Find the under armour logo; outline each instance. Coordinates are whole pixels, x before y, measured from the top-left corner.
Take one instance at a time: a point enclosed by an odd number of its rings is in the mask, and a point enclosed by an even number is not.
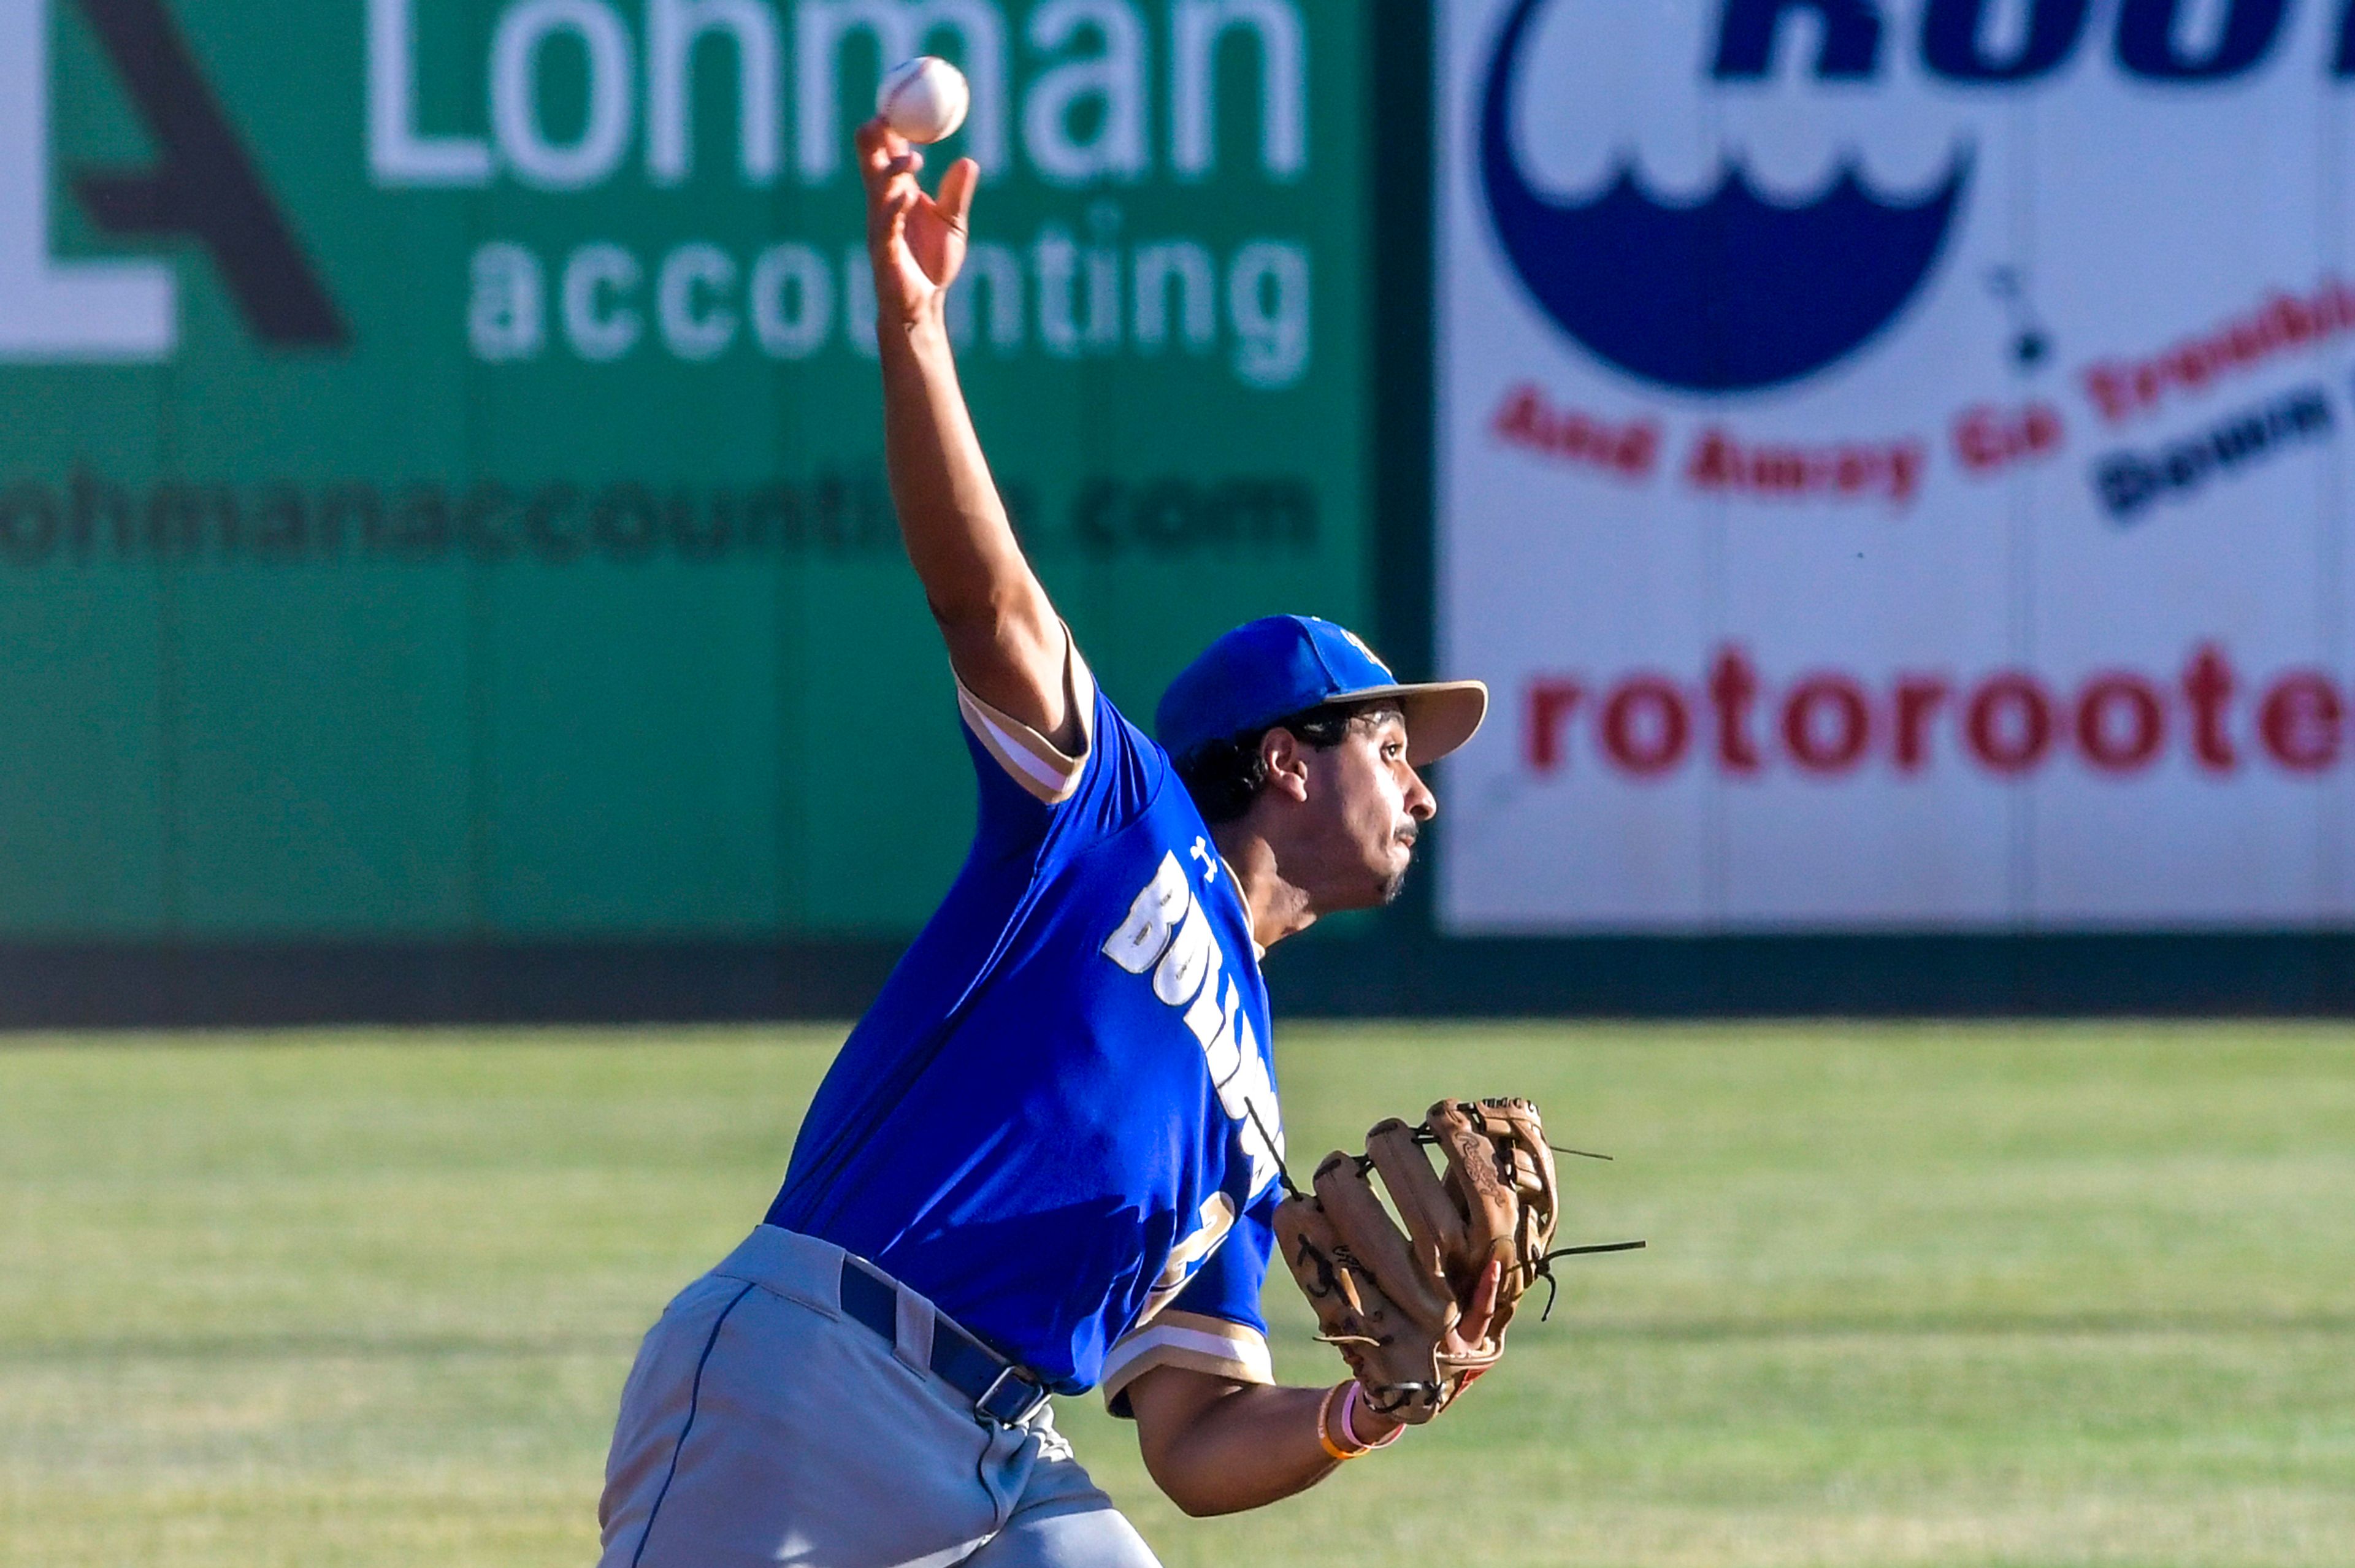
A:
[[[1202,862],[1205,868],[1204,880],[1206,884],[1214,883],[1220,871],[1220,862],[1215,853],[1211,851],[1205,837],[1198,836],[1189,850],[1189,856]]]

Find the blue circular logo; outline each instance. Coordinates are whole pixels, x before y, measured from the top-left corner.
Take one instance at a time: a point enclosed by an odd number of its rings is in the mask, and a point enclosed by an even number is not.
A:
[[[1701,394],[1739,393],[1779,386],[1817,372],[1853,353],[1895,318],[1923,284],[1956,220],[1972,168],[1968,149],[1957,149],[1942,183],[1913,201],[1890,199],[1873,190],[1851,156],[1819,197],[1801,204],[1783,204],[1760,195],[1738,160],[1729,159],[1716,188],[1698,204],[1664,203],[1644,188],[1630,157],[1599,194],[1582,201],[1560,199],[1535,189],[1522,172],[1512,142],[1519,59],[1541,0],[1518,0],[1500,34],[1482,92],[1478,142],[1482,184],[1498,240],[1524,287],[1561,330],[1603,359],[1646,381]]]

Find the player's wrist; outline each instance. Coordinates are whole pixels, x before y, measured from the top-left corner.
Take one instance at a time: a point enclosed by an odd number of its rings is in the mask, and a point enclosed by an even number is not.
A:
[[[879,323],[878,335],[886,356],[904,349],[921,356],[951,351],[944,310],[937,297],[928,300],[910,302],[889,310]]]
[[[1373,1408],[1362,1384],[1353,1380],[1346,1385],[1340,1413],[1345,1437],[1359,1442],[1369,1448],[1383,1447],[1395,1441],[1405,1430],[1406,1423]]]
[[[1340,1413],[1345,1438],[1370,1447],[1386,1446],[1404,1431],[1406,1423],[1373,1409],[1361,1384],[1353,1381],[1347,1384]]]
[[[1395,1441],[1403,1433],[1403,1424],[1372,1411],[1367,1404],[1358,1383],[1352,1379],[1331,1387],[1318,1403],[1317,1438],[1327,1456],[1337,1463],[1363,1456]]]

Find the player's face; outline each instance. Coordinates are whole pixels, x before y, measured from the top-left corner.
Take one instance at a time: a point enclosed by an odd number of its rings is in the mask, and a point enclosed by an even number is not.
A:
[[[1317,902],[1326,910],[1372,907],[1393,901],[1403,883],[1420,827],[1435,814],[1436,801],[1407,759],[1407,731],[1403,718],[1390,712],[1369,723],[1353,724],[1340,744],[1321,752],[1310,749],[1311,800],[1321,805],[1324,882]]]

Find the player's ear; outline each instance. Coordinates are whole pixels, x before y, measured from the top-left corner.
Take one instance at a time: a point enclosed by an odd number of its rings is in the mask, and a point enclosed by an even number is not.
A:
[[[1308,745],[1290,731],[1280,726],[1270,729],[1261,740],[1261,754],[1267,770],[1266,789],[1278,792],[1295,802],[1305,802],[1308,797]]]

